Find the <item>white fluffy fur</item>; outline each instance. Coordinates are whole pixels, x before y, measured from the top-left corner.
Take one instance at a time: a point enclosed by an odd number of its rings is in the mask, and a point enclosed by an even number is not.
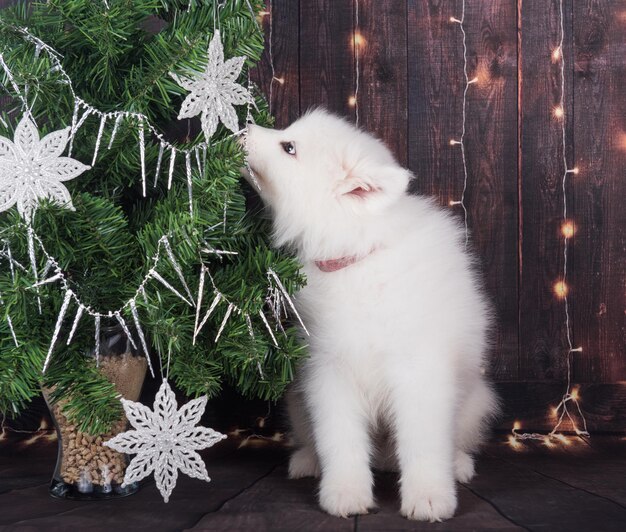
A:
[[[247,144],[249,163],[260,183],[260,194],[273,213],[276,245],[293,247],[303,263],[308,282],[295,299],[309,332],[310,355],[300,368],[287,400],[296,448],[290,460],[290,477],[321,476],[319,498],[322,508],[336,517],[364,513],[374,506],[372,467],[400,468],[401,514],[413,519],[436,521],[452,517],[457,504],[455,481],[469,482],[474,473],[473,457],[487,429],[485,422],[498,408],[494,394],[482,373],[491,316],[470,256],[464,250],[464,235],[457,221],[427,198],[406,194],[411,173],[399,166],[382,142],[319,109],[308,114],[283,131],[251,126]],[[339,271],[323,273],[313,262],[356,255],[363,259]],[[294,142],[297,154],[288,155],[280,142]]]

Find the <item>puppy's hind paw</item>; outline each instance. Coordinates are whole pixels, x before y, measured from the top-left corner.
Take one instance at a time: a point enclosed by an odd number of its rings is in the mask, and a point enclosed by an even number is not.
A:
[[[313,449],[308,447],[304,447],[295,450],[290,456],[288,473],[289,479],[295,479],[307,477],[320,477],[320,472],[317,458]]]
[[[458,482],[465,483],[471,481],[475,474],[474,460],[471,455],[462,451],[457,451],[456,454],[454,464],[455,477]]]
[[[403,495],[402,499],[401,514],[409,519],[422,521],[437,522],[453,517],[455,511],[457,506],[457,499],[454,490],[448,491],[437,491],[430,490],[426,491],[419,491],[408,495]]]

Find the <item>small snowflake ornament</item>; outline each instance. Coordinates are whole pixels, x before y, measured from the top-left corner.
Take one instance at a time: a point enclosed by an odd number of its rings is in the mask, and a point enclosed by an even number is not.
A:
[[[71,198],[67,189],[62,183],[78,176],[90,167],[69,157],[60,156],[68,143],[71,127],[50,133],[40,140],[38,129],[29,116],[25,115],[16,128],[13,141],[0,136],[0,212],[6,211],[17,204],[18,211],[25,220],[30,221],[41,199],[46,198],[73,210]]]
[[[190,118],[201,114],[201,122],[207,143],[215,132],[220,121],[235,134],[239,129],[237,116],[233,106],[245,104],[252,100],[247,89],[236,82],[245,61],[245,56],[234,57],[224,62],[224,52],[219,31],[217,29],[208,49],[208,61],[205,70],[200,73],[193,73],[190,78],[170,73],[179,85],[190,92],[182,104],[178,119]]]
[[[103,444],[119,452],[136,455],[131,461],[126,471],[123,486],[136,482],[154,473],[157,486],[166,503],[176,484],[179,470],[190,477],[210,481],[204,463],[196,451],[210,447],[227,436],[209,428],[194,426],[199,422],[208,401],[206,396],[190,401],[179,410],[174,393],[165,378],[155,398],[153,411],[139,402],[121,399],[125,413],[130,423],[136,430],[130,430],[119,434]]]

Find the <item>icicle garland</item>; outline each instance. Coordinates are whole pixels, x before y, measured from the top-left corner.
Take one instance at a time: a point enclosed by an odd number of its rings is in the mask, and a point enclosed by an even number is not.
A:
[[[117,133],[120,123],[122,119],[123,115],[119,114],[120,115],[117,115],[115,120],[114,125],[108,145],[107,149],[110,150],[111,148]]]
[[[144,285],[142,283],[139,288],[139,292],[140,292],[145,305],[148,305],[147,295],[145,291]]]
[[[228,307],[217,334],[214,341],[217,343],[222,333],[231,314],[233,310],[234,306],[232,303],[229,303]]]
[[[273,269],[270,268],[268,271],[268,275],[270,275],[274,280],[296,316],[305,333],[309,336],[310,335],[297,310],[292,300],[280,279]]]
[[[57,318],[57,320],[49,348],[48,352],[45,359],[42,372],[45,373],[49,365],[52,353],[59,335],[62,323],[66,312],[73,294],[72,290],[68,289],[65,294],[63,302]]]
[[[177,290],[167,281],[154,269],[150,271],[150,276],[161,283],[165,287],[189,305],[192,306],[194,305],[189,301]]]
[[[156,167],[154,180],[153,187],[156,187],[158,182],[158,178],[160,173],[162,162],[165,146],[164,142],[162,140],[160,143],[159,150]]]
[[[191,157],[190,153],[186,153],[185,158],[186,174],[188,191],[189,207],[190,215],[194,216],[193,215],[193,209],[192,186],[192,174],[191,161]]]
[[[154,379],[155,374],[153,369],[147,344],[140,322],[136,305],[134,300],[131,300],[129,304],[137,332],[144,352],[144,356],[146,357],[151,375]]]
[[[167,255],[169,260],[178,276],[181,283],[185,289],[190,301],[195,304],[193,296],[185,280],[182,269],[175,256],[172,249],[168,238],[166,236],[163,240],[163,244]]]
[[[11,317],[7,313],[6,317],[7,323],[12,336],[12,338],[16,347],[19,347],[19,343],[16,336]]]
[[[146,197],[146,179],[145,156],[145,143],[144,124],[143,119],[140,115],[139,120],[138,133],[139,139],[140,161],[141,168],[142,186],[142,191],[143,197]]]
[[[95,328],[95,349],[96,367],[99,367],[100,357],[100,329],[101,319],[100,315],[96,315],[94,320]]]
[[[84,305],[80,304],[76,313],[75,318],[73,323],[69,334],[68,337],[66,345],[68,345],[69,346],[77,329],[78,324],[82,316],[85,309]]]
[[[104,113],[101,117],[100,123],[97,135],[91,166],[93,167],[95,165],[102,137],[107,117]]]
[[[8,66],[4,60],[2,53],[0,53],[0,65],[4,71],[13,89],[18,96],[22,102],[24,112],[32,119],[32,115],[27,103],[25,96],[21,92],[17,84],[13,75]]]
[[[203,265],[200,272],[200,277],[199,281],[196,307],[196,311],[194,327],[194,337],[193,335],[194,344],[195,346],[195,338],[197,333],[200,314],[202,304],[205,279],[206,269]]]
[[[63,279],[63,274],[61,273],[57,273],[51,277],[42,280],[30,286],[32,287],[29,288],[36,288],[41,286],[44,285],[53,283],[61,279]]]
[[[6,255],[8,259],[9,263],[9,265],[12,281],[15,282],[15,270],[13,262],[13,259],[10,246],[8,242],[6,244]]]
[[[73,133],[75,130],[78,118],[78,114],[80,109],[81,104],[79,101],[75,101],[73,113],[72,115],[69,144],[68,151],[68,156],[72,157],[71,156],[73,145],[74,136]]]
[[[199,149],[196,147],[194,150],[196,161],[198,169],[200,175],[203,175],[203,168],[200,160]]]
[[[28,252],[31,265],[31,270],[36,284],[38,281],[38,273],[35,253],[34,242],[34,230],[30,224],[27,231],[28,247]],[[36,288],[37,294],[38,310],[40,315],[42,312],[41,299],[39,294],[39,290],[40,289]]]
[[[273,342],[276,347],[279,345],[268,321],[265,315],[261,309],[259,313],[262,320],[268,331]]]
[[[176,154],[177,151],[176,148],[171,148],[170,153],[170,159],[168,175],[167,189],[170,190],[171,188],[173,176],[175,162]]]
[[[195,329],[192,344],[195,345],[196,339],[197,336],[215,309],[222,299],[222,295],[218,292],[215,297],[211,305],[207,311],[199,326]]]
[[[45,265],[41,275],[42,278],[47,278],[47,276],[49,272],[53,265],[51,260],[49,259],[48,258]]]
[[[16,336],[11,318],[7,310],[6,317],[7,324],[11,333],[14,343],[16,347],[20,347]],[[4,306],[4,302],[0,293],[0,305]]]
[[[78,131],[85,121],[89,116],[89,115],[93,113],[93,109],[87,108],[76,124],[73,119],[72,128],[70,134],[68,153],[68,157],[71,157],[73,146],[74,139]]]
[[[137,348],[137,346],[125,321],[119,311],[115,311],[114,315],[116,319],[122,328],[128,339],[130,343],[135,351]]]

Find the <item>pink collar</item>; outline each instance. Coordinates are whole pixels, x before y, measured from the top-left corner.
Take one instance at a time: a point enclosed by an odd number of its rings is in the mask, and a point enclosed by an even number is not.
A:
[[[373,251],[372,249],[367,255],[359,257],[357,255],[342,257],[338,259],[333,259],[321,261],[315,261],[316,266],[323,272],[328,273],[337,271],[347,267],[361,260],[370,255]]]

